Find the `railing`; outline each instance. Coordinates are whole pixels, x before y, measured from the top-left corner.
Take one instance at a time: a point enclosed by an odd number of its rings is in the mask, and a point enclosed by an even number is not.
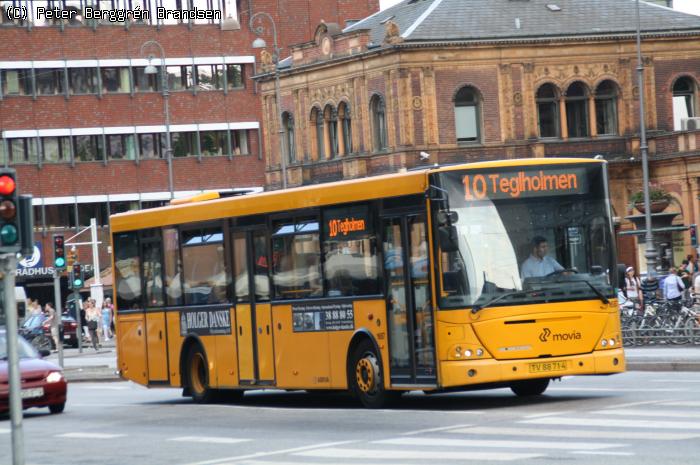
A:
[[[621,302],[620,307],[623,344],[627,346],[656,345],[681,345],[685,344],[700,345],[700,295],[696,298],[687,298],[678,302],[658,301],[645,304],[643,310],[629,302]]]

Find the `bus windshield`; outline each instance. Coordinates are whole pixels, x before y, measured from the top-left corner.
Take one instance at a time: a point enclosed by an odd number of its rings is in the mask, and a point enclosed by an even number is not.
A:
[[[440,308],[455,308],[510,305],[558,301],[605,298],[614,296],[614,248],[605,167],[601,164],[564,165],[511,167],[476,171],[470,170],[436,173],[431,180],[434,222],[437,231],[441,290]]]

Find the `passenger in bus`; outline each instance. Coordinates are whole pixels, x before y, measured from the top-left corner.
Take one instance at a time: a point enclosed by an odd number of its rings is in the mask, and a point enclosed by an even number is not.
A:
[[[523,263],[521,267],[521,274],[522,278],[543,277],[558,271],[563,271],[564,267],[559,264],[555,259],[547,255],[549,248],[547,241],[543,236],[535,236],[532,241],[532,249],[531,254]]]

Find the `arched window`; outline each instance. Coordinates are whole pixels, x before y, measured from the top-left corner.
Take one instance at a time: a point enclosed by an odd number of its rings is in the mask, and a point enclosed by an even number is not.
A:
[[[350,107],[347,103],[343,102],[338,106],[338,117],[341,123],[341,128],[340,135],[342,142],[340,145],[341,155],[346,155],[352,153],[352,142],[351,119]]]
[[[285,148],[288,162],[292,163],[296,162],[295,144],[294,121],[293,115],[289,112],[285,112],[282,116],[282,121],[284,132],[284,136]]]
[[[618,95],[617,86],[613,81],[605,80],[598,85],[595,95],[596,127],[598,135],[613,135],[617,134],[617,97]]]
[[[383,97],[377,94],[375,94],[370,101],[370,111],[372,128],[373,146],[374,151],[379,151],[385,149],[387,146],[387,137],[385,114],[385,103]]]
[[[675,82],[673,88],[673,106],[674,130],[683,130],[682,119],[696,116],[695,115],[695,84],[691,78],[687,77],[682,77]]]
[[[573,82],[566,91],[566,111],[568,134],[570,138],[584,137],[588,137],[590,133],[588,115],[588,92],[586,86],[580,82]]]
[[[454,104],[456,131],[457,142],[471,142],[479,140],[480,127],[479,108],[479,99],[477,91],[473,87],[465,86],[458,91],[455,97]]]
[[[324,112],[324,116],[325,128],[327,136],[328,144],[329,158],[335,158],[338,153],[338,137],[337,114],[336,109],[330,105],[326,105]]]
[[[559,98],[559,93],[557,88],[552,84],[544,84],[538,90],[536,94],[536,101],[538,113],[539,132],[540,138],[556,138],[560,136]]]
[[[325,159],[325,153],[324,130],[324,122],[323,115],[320,109],[316,107],[312,109],[311,118],[311,123],[315,125],[316,131],[316,160],[321,160]]]

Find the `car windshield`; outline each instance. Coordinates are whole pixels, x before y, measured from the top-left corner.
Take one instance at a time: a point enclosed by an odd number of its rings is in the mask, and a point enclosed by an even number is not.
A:
[[[535,168],[530,166],[476,171],[455,171],[436,174],[431,178],[434,222],[437,226],[441,279],[440,308],[460,308],[477,305],[508,305],[541,302],[612,297],[614,284],[614,248],[605,167],[597,163],[582,165],[555,165]]]
[[[31,315],[26,319],[22,325],[22,327],[27,328],[33,328],[39,326],[40,326],[44,319],[45,319],[43,315]]]
[[[18,335],[18,355],[20,359],[27,358],[38,358],[39,356],[35,349],[22,337]],[[0,334],[0,360],[7,360],[7,344],[6,335],[4,332]]]

